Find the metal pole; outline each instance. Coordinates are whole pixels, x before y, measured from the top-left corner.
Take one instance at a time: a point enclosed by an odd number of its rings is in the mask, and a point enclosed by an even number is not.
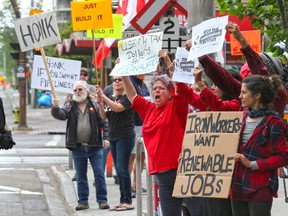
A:
[[[142,137],[140,137],[137,139],[136,146],[136,190],[137,208],[137,216],[141,216],[142,214],[142,191],[141,186],[142,188],[141,173],[141,145],[143,144],[143,140]]]
[[[148,160],[146,148],[145,147],[145,152],[146,160],[145,165],[146,163],[146,176],[147,192],[147,212],[146,216],[153,216],[153,198],[152,189],[153,185],[152,184],[152,176],[150,175],[149,174]]]

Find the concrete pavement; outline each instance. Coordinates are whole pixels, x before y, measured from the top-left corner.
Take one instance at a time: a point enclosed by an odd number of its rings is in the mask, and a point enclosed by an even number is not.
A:
[[[68,164],[61,164],[63,165],[52,166],[51,169],[66,204],[69,209],[75,213],[73,215],[79,216],[102,215],[112,216],[117,215],[137,215],[136,199],[133,199],[134,210],[119,212],[98,209],[98,205],[95,201],[95,190],[92,184],[93,182],[93,175],[90,165],[88,168],[88,175],[90,190],[90,195],[89,200],[90,208],[83,211],[74,211],[74,208],[77,204],[76,182],[72,182],[71,180],[74,175],[74,170],[68,168]],[[11,110],[12,108],[12,103],[9,104],[9,98],[8,91],[14,100],[17,98],[17,92],[12,90],[11,91],[7,90],[6,99],[4,104],[8,122],[10,126],[13,126],[13,133],[45,133],[56,132],[63,133],[65,130],[65,122],[58,121],[53,119],[50,114],[50,109],[38,108],[34,109],[27,105],[27,124],[30,130],[21,131],[17,130],[17,125],[13,124],[13,118]],[[284,189],[283,184],[283,179],[279,178],[280,187],[279,188],[279,198],[273,200],[272,216],[287,216],[287,211],[288,203],[285,203]],[[107,182],[108,198],[108,204],[112,207],[118,204],[120,195],[119,192],[119,185],[114,184],[114,178],[106,178]],[[147,195],[142,195],[143,208],[143,212],[147,212]],[[143,182],[143,186],[146,187],[146,183],[147,181],[145,173],[145,169],[142,175]],[[286,183],[288,184],[288,179],[286,179]]]

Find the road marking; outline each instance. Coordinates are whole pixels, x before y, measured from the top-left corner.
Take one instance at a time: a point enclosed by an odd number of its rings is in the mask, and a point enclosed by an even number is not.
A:
[[[53,136],[52,140],[46,143],[45,146],[47,147],[52,146],[56,146],[60,143],[62,136],[60,135],[53,135]]]

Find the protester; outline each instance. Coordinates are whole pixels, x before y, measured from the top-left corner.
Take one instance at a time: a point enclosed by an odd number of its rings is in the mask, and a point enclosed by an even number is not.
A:
[[[162,212],[164,216],[180,216],[181,214],[182,199],[173,197],[172,196],[178,165],[178,158],[181,152],[185,128],[186,120],[188,112],[188,99],[187,95],[188,87],[185,83],[177,83],[177,92],[175,89],[170,78],[166,75],[154,77],[151,83],[151,98],[152,102],[146,100],[142,97],[138,95],[129,78],[130,77],[122,77],[128,99],[131,101],[133,109],[138,112],[143,121],[142,134],[143,132],[144,143],[148,153],[149,171],[150,175],[156,175],[159,181],[159,194]],[[193,213],[193,215],[201,215],[202,211],[201,203],[197,204],[198,198],[194,198],[192,199],[187,199],[187,204]],[[169,91],[173,92],[173,96]]]
[[[206,55],[199,58],[199,61],[204,68],[205,72],[214,83],[222,90],[232,95],[234,99],[238,99],[241,89],[241,82],[233,78],[231,74],[207,55]],[[269,72],[264,64],[263,60],[258,53],[253,50],[244,37],[239,29],[238,25],[233,23],[229,22],[226,27],[227,31],[231,33],[235,38],[235,39],[239,41],[241,46],[241,50],[245,57],[248,65],[250,69],[250,74],[256,74],[266,76],[270,76]],[[273,102],[274,110],[278,112],[283,117],[285,107],[288,101],[287,91],[283,86],[278,89]],[[269,62],[272,64],[274,62]]]
[[[103,145],[102,140],[101,127],[104,127],[104,139],[107,139],[108,135],[108,128],[107,121],[101,120],[97,103],[89,98],[89,85],[84,81],[77,81],[73,87],[73,94],[72,101],[65,104],[60,108],[58,99],[54,99],[52,106],[51,113],[54,118],[60,120],[67,120],[66,139],[66,148],[72,151],[72,155],[76,172],[77,178],[78,205],[76,206],[75,210],[83,210],[89,208],[88,200],[89,192],[89,188],[87,176],[87,160],[89,160],[93,170],[96,190],[96,202],[99,203],[99,209],[108,209],[109,207],[107,200],[107,191],[105,179],[103,171]]]
[[[243,107],[249,109],[244,115],[240,135],[238,151],[233,158],[236,162],[231,185],[231,192],[230,196],[232,201],[232,210],[234,216],[270,216],[272,207],[273,197],[277,197],[278,183],[277,168],[287,165],[288,161],[288,152],[287,139],[288,133],[287,128],[284,122],[274,111],[270,109],[270,103],[272,102],[276,92],[280,85],[280,81],[275,76],[271,79],[257,75],[253,75],[247,77],[243,82],[241,89],[240,99]]]
[[[12,148],[16,144],[13,140],[11,131],[9,129],[7,124],[6,119],[4,108],[1,96],[0,98],[0,149],[3,149],[8,150]]]
[[[148,89],[144,81],[145,75],[137,75],[133,76],[130,76],[130,79],[138,95],[139,95],[146,98],[150,96]],[[130,174],[133,170],[132,187],[132,195],[131,193],[132,198],[136,198],[136,149],[136,145],[135,145],[131,153],[129,164],[129,168]],[[134,120],[135,128],[134,126],[135,134],[135,143],[137,143],[137,141],[141,136],[142,138],[142,128],[143,122],[137,112],[135,114]],[[141,146],[141,174],[144,168],[145,156],[145,151],[143,143]],[[147,190],[146,189],[142,187],[141,192],[146,194]]]
[[[120,200],[120,204],[109,210],[121,211],[130,210],[135,209],[132,205],[131,188],[131,177],[128,169],[130,156],[135,143],[134,120],[134,111],[130,108],[131,104],[127,98],[125,94],[123,83],[121,77],[113,77],[113,93],[107,97],[103,92],[101,88],[97,84],[96,90],[100,107],[100,114],[103,119],[107,117],[109,126],[109,132],[110,148],[115,166],[116,172],[119,178]]]

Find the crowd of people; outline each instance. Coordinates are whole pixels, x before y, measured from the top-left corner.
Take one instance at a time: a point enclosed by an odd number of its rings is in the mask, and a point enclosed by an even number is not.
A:
[[[150,175],[155,175],[159,181],[159,196],[163,216],[178,216],[182,215],[205,216],[270,216],[274,196],[277,197],[278,182],[277,169],[288,164],[287,126],[283,119],[285,107],[288,101],[288,94],[284,84],[280,78],[283,73],[282,63],[274,57],[256,53],[243,36],[238,26],[229,22],[226,28],[240,43],[242,52],[247,62],[240,71],[228,71],[220,64],[207,55],[199,57],[200,67],[193,68],[195,83],[191,85],[172,81],[175,63],[164,49],[159,52],[160,68],[166,70],[158,71],[158,75],[154,76],[149,87],[144,84],[144,75],[126,76],[113,76],[111,85],[102,90],[98,85],[91,87],[84,81],[79,81],[74,84],[72,97],[61,106],[58,100],[53,100],[51,112],[54,118],[61,120],[67,120],[66,147],[72,151],[76,174],[78,197],[78,204],[75,210],[83,210],[89,208],[88,200],[89,192],[87,176],[87,164],[88,158],[93,168],[96,191],[96,201],[101,209],[108,209],[112,211],[124,211],[134,209],[132,198],[136,188],[135,171],[135,144],[139,136],[143,138],[148,157],[148,167]],[[203,111],[244,111],[237,151],[234,156],[235,165],[228,199],[191,197],[183,199],[172,196],[185,130],[187,116],[189,112],[200,112]],[[107,193],[104,172],[106,156],[103,160],[103,146],[110,149],[119,182],[120,199],[118,204],[113,207],[108,206]],[[214,83],[211,87],[203,76],[204,72]],[[192,43],[190,39],[184,46],[188,51],[191,47]],[[143,146],[142,167],[144,163],[145,155]],[[105,139],[107,144],[102,145]]]

